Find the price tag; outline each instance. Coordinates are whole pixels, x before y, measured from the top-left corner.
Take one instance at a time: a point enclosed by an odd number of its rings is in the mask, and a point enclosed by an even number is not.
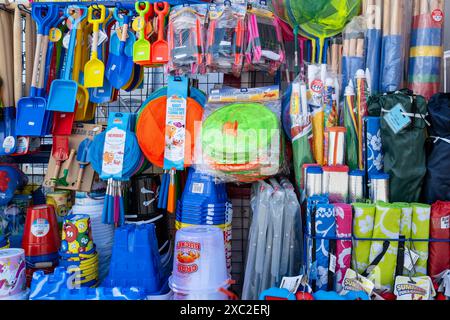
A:
[[[60,29],[56,28],[51,28],[49,34],[49,40],[52,42],[57,42],[61,39],[62,35],[62,33]]]
[[[65,49],[68,49],[70,40],[70,33],[72,32],[68,32],[63,38],[63,40],[62,44]]]
[[[304,275],[298,275],[300,276],[292,277],[283,277],[280,286],[280,288],[284,288],[295,294],[298,290],[298,289],[302,282],[303,276]]]
[[[135,32],[139,32],[143,27],[144,29],[145,21],[142,17],[138,16],[140,17],[136,17],[132,23],[132,28]]]
[[[402,129],[406,128],[411,122],[410,118],[404,114],[405,110],[404,109],[400,103],[398,103],[394,108],[384,115],[384,118],[390,128],[395,134],[399,133]]]
[[[335,273],[336,269],[336,262],[337,260],[335,255],[334,254],[330,254],[329,265],[329,271],[332,271],[330,272]]]
[[[441,229],[450,229],[450,216],[446,216],[441,218]]]
[[[204,183],[193,183],[192,189],[192,193],[201,194],[203,194],[204,188]]]
[[[99,29],[98,40],[98,47],[102,45],[102,43],[106,41],[108,38],[107,34],[104,31],[100,30]],[[89,38],[89,43],[92,48],[93,39],[93,36],[92,34]]]
[[[103,30],[99,30],[99,33],[98,46],[101,46],[104,42],[108,40],[108,36],[107,35]]]
[[[405,248],[404,255],[404,266],[407,270],[411,271],[419,258],[419,255],[412,250]]]

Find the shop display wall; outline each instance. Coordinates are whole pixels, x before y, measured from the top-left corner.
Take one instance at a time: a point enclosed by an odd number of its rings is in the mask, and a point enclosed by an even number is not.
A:
[[[231,288],[239,294],[242,288],[249,226],[251,221],[251,215],[249,202],[250,192],[250,186],[232,186],[229,190],[229,195],[233,205],[232,258],[232,278],[237,283]],[[131,92],[120,91],[118,101],[97,106],[95,123],[107,122],[109,112],[136,112],[149,95],[153,92],[167,84],[167,76],[163,72],[162,68],[146,68],[145,72],[144,81],[142,88]],[[242,75],[241,79],[226,77],[220,73],[212,73],[202,76],[195,76],[194,85],[204,92],[208,92],[212,89],[228,85],[249,88],[274,84],[277,80],[259,72],[250,72]],[[51,150],[52,136],[41,137],[42,151],[36,154],[12,158],[4,157],[6,161],[14,161],[20,163],[20,168],[29,178],[29,184],[37,187],[42,185],[47,169],[47,165]],[[23,79],[25,79],[27,53],[23,51]],[[172,235],[174,234],[174,216],[170,214],[170,227]],[[160,173],[162,170],[151,167],[147,172],[151,173]],[[22,24],[25,33],[25,18]]]

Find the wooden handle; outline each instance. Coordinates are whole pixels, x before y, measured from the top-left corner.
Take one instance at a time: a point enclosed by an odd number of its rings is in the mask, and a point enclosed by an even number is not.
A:
[[[35,51],[34,42],[35,35],[33,32],[33,22],[30,15],[27,14],[25,21],[25,57],[26,55],[25,64],[25,96],[30,96],[30,87],[32,82],[33,64],[34,64],[33,59],[28,58],[34,56],[34,49]]]
[[[120,41],[122,42],[126,42],[127,38],[128,28],[128,24],[124,24],[121,31],[121,36]]]
[[[356,50],[356,56],[361,57],[365,56],[364,55],[364,39],[357,39]]]
[[[400,12],[400,0],[391,0],[391,19],[390,34],[392,35],[396,35],[400,34],[401,20],[401,16],[404,12]]]
[[[391,0],[384,0],[383,11],[383,33],[384,35],[388,35],[390,34],[391,12]]]
[[[7,76],[3,79],[6,83],[5,84],[5,102],[6,106],[14,106],[14,69],[13,46],[10,45],[13,44],[13,28],[12,30],[13,22],[13,16],[9,13],[4,14],[4,23],[3,27],[4,37],[5,42],[4,43],[5,46],[1,49],[6,52],[6,70]]]
[[[56,161],[55,168],[53,176],[54,179],[58,179],[61,166],[61,161]]]
[[[18,101],[22,96],[22,39],[21,16],[20,10],[17,6],[14,13],[14,27],[13,31],[14,45],[14,94],[15,104],[17,105]]]
[[[37,40],[35,54],[33,66],[33,70],[31,84],[32,87],[36,87],[39,85],[38,82],[38,74],[40,55],[41,51],[42,41],[43,36],[39,34],[37,36]]]
[[[332,44],[331,49],[331,67],[333,72],[337,73],[338,71],[338,60],[339,62],[338,53],[338,45],[336,44]]]
[[[351,56],[356,56],[357,52],[357,39],[350,39],[349,42],[349,51],[348,55]]]
[[[364,13],[366,20],[367,25],[367,29],[374,29],[375,27],[375,19],[374,4],[374,0],[368,0],[363,2],[363,7],[362,12]]]
[[[64,162],[65,167],[68,169],[71,165],[73,161],[75,154],[75,149],[71,149],[69,155],[68,159]]]
[[[420,13],[421,15],[428,14],[430,12],[429,7],[429,1],[427,0],[420,0]]]
[[[345,56],[349,56],[349,41],[348,39],[344,39],[343,42],[343,48],[342,55]]]
[[[382,0],[375,0],[375,28],[379,30],[381,30],[382,26]]]
[[[46,63],[46,59],[48,48],[49,40],[49,36],[48,34],[43,36],[41,48],[42,54],[41,62],[39,66],[39,77],[38,81],[37,88],[41,89],[44,88],[45,73]]]
[[[84,174],[85,166],[80,166],[80,169],[79,167],[76,183],[76,190],[80,190],[81,185],[82,183],[82,179]]]

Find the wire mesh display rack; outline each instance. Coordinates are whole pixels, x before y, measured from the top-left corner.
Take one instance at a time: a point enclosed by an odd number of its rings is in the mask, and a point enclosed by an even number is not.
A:
[[[232,251],[232,279],[236,282],[231,289],[240,295],[243,281],[249,227],[251,222],[250,197],[250,185],[240,185],[228,184],[229,196],[233,206]],[[106,123],[109,112],[137,112],[140,107],[150,94],[167,84],[167,75],[162,68],[146,68],[144,75],[144,81],[141,88],[128,92],[121,90],[116,101],[111,103],[97,105],[95,123]],[[270,77],[261,72],[243,73],[240,79],[218,73],[212,73],[192,77],[191,84],[206,93],[212,89],[224,86],[230,86],[242,88],[249,88],[268,85],[278,82],[274,77]],[[36,188],[42,185],[47,169],[47,164],[50,153],[52,140],[50,136],[41,138],[41,145],[44,152],[23,157],[4,157],[2,161],[18,163],[21,169],[29,178],[29,184]],[[25,70],[27,54],[23,49],[23,85],[25,86]],[[172,235],[174,231],[174,216],[170,220],[170,228]],[[161,173],[160,169],[152,167],[147,172],[154,173]],[[25,33],[25,19],[23,19],[22,28]],[[25,47],[23,39],[23,47]]]

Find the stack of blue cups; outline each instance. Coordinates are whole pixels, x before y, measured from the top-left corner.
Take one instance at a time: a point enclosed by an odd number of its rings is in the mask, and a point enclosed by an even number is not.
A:
[[[227,195],[225,183],[216,183],[214,177],[197,172],[192,167],[189,171],[185,187],[181,198],[178,202],[176,216],[177,222],[182,224],[201,225],[222,225],[227,223],[227,215],[231,206]]]
[[[186,184],[181,199],[177,202],[176,219],[175,226],[177,230],[186,227],[194,225],[208,225],[215,226],[223,230],[224,236],[228,270],[231,271],[231,240],[232,206],[227,194],[225,183],[218,183],[214,177],[206,174],[201,173],[190,167]]]

